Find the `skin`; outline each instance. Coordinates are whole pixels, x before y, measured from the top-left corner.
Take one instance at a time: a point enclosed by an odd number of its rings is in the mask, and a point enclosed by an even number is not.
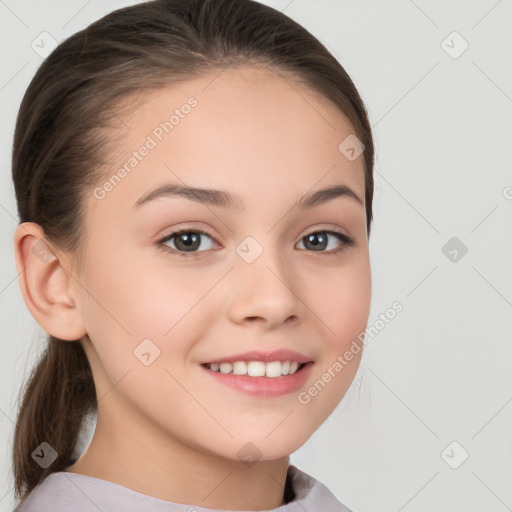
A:
[[[242,67],[191,80],[146,94],[134,109],[125,108],[115,134],[120,142],[107,179],[140,147],[155,127],[194,95],[199,104],[118,184],[100,200],[89,193],[85,223],[85,260],[80,275],[73,270],[73,255],[50,246],[54,258],[44,263],[30,250],[44,235],[37,223],[20,224],[15,235],[16,261],[22,292],[28,308],[45,331],[64,340],[80,339],[91,365],[99,399],[97,427],[89,447],[68,471],[105,479],[159,499],[211,508],[253,510],[272,509],[284,504],[283,493],[290,454],[302,446],[338,405],[356,376],[362,350],[305,406],[296,397],[319,379],[367,326],[371,297],[371,276],[364,201],[363,157],[349,162],[337,147],[354,130],[341,112],[327,101],[267,70]],[[270,350],[286,347],[306,354],[315,362],[310,376],[301,390],[275,398],[250,396],[218,383],[199,366],[201,362],[253,349]],[[247,208],[243,211],[203,204],[182,198],[163,197],[133,209],[134,202],[154,188],[169,182],[223,190],[242,196]],[[162,251],[156,242],[181,227],[205,229],[212,238],[202,235],[201,249],[187,258]],[[304,193],[337,184],[349,186],[364,203],[340,196],[304,212],[293,206]],[[303,239],[307,234],[334,228],[355,238],[355,244],[336,255],[328,254],[341,245],[332,234],[327,248],[317,253]],[[234,250],[246,236],[252,236],[264,250],[253,263],[248,264]],[[160,349],[160,356],[145,367],[132,352],[147,337]],[[257,447],[262,457],[250,468],[236,454],[248,441]],[[184,248],[176,238],[166,246]]]

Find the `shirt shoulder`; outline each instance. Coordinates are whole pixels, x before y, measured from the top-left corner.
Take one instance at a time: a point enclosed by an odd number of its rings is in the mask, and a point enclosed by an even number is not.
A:
[[[40,484],[35,488],[25,500],[18,505],[14,512],[96,512],[100,511],[119,512],[137,512],[144,510],[155,512],[185,512],[190,508],[186,505],[164,501],[105,480],[85,475],[68,472],[58,472],[51,474]]]
[[[144,494],[112,482],[97,478],[69,472],[57,472],[49,475],[42,483],[38,485],[22,503],[18,505],[14,512],[97,512],[101,510],[112,512],[139,512],[143,510],[150,512],[189,512],[193,510],[197,512],[229,512],[161,500]],[[320,510],[324,512],[353,512],[341,503],[337,499],[325,485],[293,465],[289,465],[288,472],[294,495],[294,499],[288,503],[268,512],[304,512],[304,510]],[[231,510],[230,512],[248,512]]]
[[[305,510],[321,510],[327,512],[354,512],[338,500],[330,490],[322,483],[313,477],[293,465],[289,465],[289,473],[292,479],[292,484],[295,494],[295,499],[286,505],[280,507],[275,511],[282,512],[302,512]]]

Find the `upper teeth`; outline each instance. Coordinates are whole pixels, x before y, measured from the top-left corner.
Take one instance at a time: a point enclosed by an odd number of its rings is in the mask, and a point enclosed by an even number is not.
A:
[[[211,363],[207,365],[212,371],[220,371],[222,373],[227,374],[231,372],[236,375],[247,375],[256,377],[260,376],[273,377],[277,377],[284,375],[292,374],[296,372],[300,364],[299,362],[281,361],[264,362],[258,361],[251,361],[247,362],[243,361],[238,361],[233,363],[224,362],[222,363]]]

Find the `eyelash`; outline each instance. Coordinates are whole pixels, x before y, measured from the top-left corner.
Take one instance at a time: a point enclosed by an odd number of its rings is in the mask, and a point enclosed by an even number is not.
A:
[[[173,249],[164,243],[175,237],[185,233],[196,233],[204,235],[212,239],[216,243],[215,239],[210,234],[200,228],[188,229],[184,228],[173,232],[156,242],[156,246],[165,252],[177,255],[185,258],[192,257],[206,251],[196,251],[186,252]],[[340,247],[333,251],[328,252],[324,251],[308,251],[313,253],[317,252],[321,254],[332,256],[338,255],[347,249],[347,248],[355,245],[355,240],[351,237],[341,232],[330,230],[318,230],[307,234],[302,237],[301,240],[306,237],[315,234],[322,233],[334,235],[341,243]]]

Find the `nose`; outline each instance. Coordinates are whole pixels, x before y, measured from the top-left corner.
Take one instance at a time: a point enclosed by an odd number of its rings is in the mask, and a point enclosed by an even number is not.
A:
[[[239,324],[248,323],[260,323],[269,329],[274,328],[282,324],[290,324],[297,323],[303,318],[304,308],[304,298],[297,289],[300,283],[290,266],[286,266],[278,254],[271,255],[269,251],[264,251],[262,255],[255,261],[249,264],[242,260],[238,261],[231,276],[232,281],[232,294],[229,304],[229,315],[232,321]]]

